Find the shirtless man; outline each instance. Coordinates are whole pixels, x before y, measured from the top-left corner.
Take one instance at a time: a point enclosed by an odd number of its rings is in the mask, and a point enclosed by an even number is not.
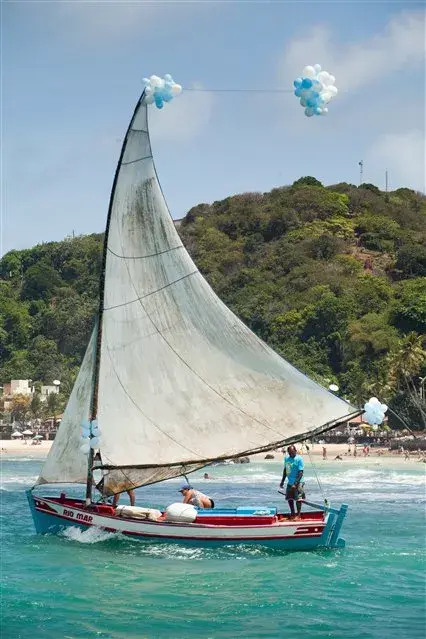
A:
[[[183,495],[183,504],[190,504],[199,508],[214,508],[214,501],[210,498],[201,492],[195,489],[190,485],[183,485],[179,491]]]

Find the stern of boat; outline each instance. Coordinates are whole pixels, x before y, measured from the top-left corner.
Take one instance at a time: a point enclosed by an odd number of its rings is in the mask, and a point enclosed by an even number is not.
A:
[[[319,508],[326,513],[327,523],[324,529],[319,547],[330,549],[337,549],[345,547],[345,539],[340,536],[341,529],[348,510],[348,505],[344,504],[341,505],[340,509],[337,509],[308,502],[304,503],[315,508]]]

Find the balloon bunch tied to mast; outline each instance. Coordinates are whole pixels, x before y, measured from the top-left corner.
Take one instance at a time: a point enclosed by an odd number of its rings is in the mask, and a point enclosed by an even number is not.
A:
[[[165,103],[171,102],[175,97],[181,94],[182,90],[182,86],[174,82],[173,78],[170,74],[166,74],[163,79],[156,75],[152,75],[148,78],[143,78],[142,81],[145,87],[143,103],[147,105],[155,103],[155,104],[158,109],[162,109]]]
[[[300,105],[304,108],[304,112],[307,117],[318,116],[325,116],[328,112],[328,105],[337,94],[338,90],[335,84],[335,77],[328,72],[322,69],[321,65],[317,64],[313,66],[307,66],[303,69],[302,76],[295,79],[293,84],[295,88],[294,95],[300,99]]]
[[[373,430],[377,430],[379,425],[383,423],[388,407],[386,404],[382,404],[376,397],[372,397],[368,402],[364,404],[364,410],[363,417],[372,428]]]

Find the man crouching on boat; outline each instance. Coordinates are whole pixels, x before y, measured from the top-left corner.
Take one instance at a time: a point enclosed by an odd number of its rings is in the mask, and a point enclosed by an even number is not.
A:
[[[295,519],[300,519],[302,501],[305,497],[304,486],[304,482],[302,480],[304,469],[304,464],[302,456],[297,454],[297,451],[294,445],[290,445],[287,450],[288,455],[284,458],[284,467],[282,479],[280,484],[280,488],[283,488],[286,477],[288,481],[286,489],[286,498],[288,502],[291,514]],[[294,503],[296,500],[297,516],[295,517],[295,512]]]
[[[189,485],[183,485],[179,491],[183,496],[183,504],[190,504],[201,509],[208,508],[214,508],[214,501],[210,498],[201,492],[195,489]]]

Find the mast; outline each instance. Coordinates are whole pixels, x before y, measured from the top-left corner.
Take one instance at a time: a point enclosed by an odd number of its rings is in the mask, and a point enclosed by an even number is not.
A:
[[[145,91],[144,89],[136,105],[125,135],[115,173],[110,196],[104,239],[99,289],[99,305],[96,322],[95,361],[93,376],[91,404],[90,405],[90,422],[94,421],[97,417],[98,411],[98,401],[99,377],[101,358],[102,326],[104,307],[105,275],[108,246],[109,231],[112,211],[116,187],[123,157],[125,151],[130,130],[139,107],[144,97]],[[88,462],[86,488],[86,505],[90,505],[92,497],[93,467],[94,452],[91,446],[88,456]]]

